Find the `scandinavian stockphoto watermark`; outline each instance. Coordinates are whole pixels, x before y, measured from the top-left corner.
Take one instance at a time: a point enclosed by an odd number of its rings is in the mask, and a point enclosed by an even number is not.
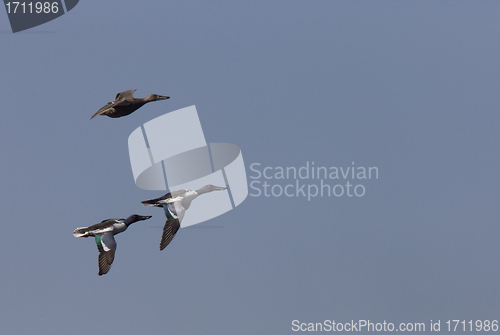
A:
[[[325,320],[322,322],[301,322],[298,320],[293,320],[291,330],[297,332],[297,331],[308,332],[356,332],[390,332],[394,331],[413,332],[421,332],[426,331],[426,324],[422,322],[398,323],[388,322],[385,320],[382,322],[373,322],[369,320],[352,320],[348,322],[338,322],[334,320]],[[431,320],[428,328],[432,331],[439,331],[438,327],[439,325]]]
[[[316,197],[362,197],[366,195],[367,189],[365,182],[369,180],[378,180],[379,176],[379,168],[374,166],[370,167],[358,166],[353,161],[350,166],[317,166],[314,161],[306,161],[304,165],[298,167],[292,166],[285,167],[279,166],[274,167],[268,166],[263,167],[261,163],[253,163],[249,166],[252,173],[248,177],[253,180],[249,183],[250,191],[249,195],[253,197],[265,196],[266,197],[306,197],[308,201]]]
[[[340,322],[328,319],[321,322],[302,322],[298,320],[293,320],[291,330],[295,332],[380,332],[419,332],[458,332],[479,332],[483,331],[487,332],[491,331],[496,332],[499,330],[498,320],[491,320],[485,319],[475,320],[471,319],[453,320],[431,320],[428,322],[388,322],[384,320],[381,322],[366,320],[353,320],[346,322]]]

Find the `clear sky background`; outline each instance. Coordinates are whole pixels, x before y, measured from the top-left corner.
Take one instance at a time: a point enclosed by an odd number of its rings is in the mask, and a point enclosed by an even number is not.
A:
[[[70,13],[36,28],[12,35],[5,10],[0,10],[1,191],[0,296],[0,334],[292,334],[292,321],[309,322],[367,320],[374,322],[425,322],[441,320],[442,332],[447,320],[500,320],[499,173],[500,3],[493,1],[115,1],[82,0]],[[304,166],[308,160],[318,166],[377,166],[380,178],[363,181],[367,193],[362,197],[318,197],[308,202],[304,197],[250,197],[231,212],[194,227],[180,230],[170,246],[160,253],[159,243],[165,218],[160,209],[143,207],[139,201],[163,194],[135,187],[127,149],[127,137],[137,127],[155,117],[195,104],[208,142],[232,142],[241,148],[249,176],[256,176],[248,168],[255,161],[265,166]],[[97,250],[93,239],[75,239],[73,229],[116,217],[126,217],[134,213],[153,216],[115,237],[118,245],[114,263],[108,275],[97,276]],[[119,119],[89,118],[120,91],[137,88],[137,98],[153,93],[171,96],[170,100],[150,103],[132,115]],[[283,186],[296,181],[268,181]]]

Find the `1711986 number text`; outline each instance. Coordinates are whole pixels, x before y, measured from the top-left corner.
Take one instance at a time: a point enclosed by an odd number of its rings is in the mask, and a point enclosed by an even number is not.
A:
[[[24,14],[27,13],[39,13],[37,14],[44,13],[46,14],[51,13],[56,13],[59,11],[58,2],[28,2],[30,3],[22,2],[7,2],[6,5],[8,14],[15,13],[13,14],[20,13]]]

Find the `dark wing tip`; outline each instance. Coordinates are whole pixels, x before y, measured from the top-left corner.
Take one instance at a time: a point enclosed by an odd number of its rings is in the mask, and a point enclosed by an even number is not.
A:
[[[109,102],[108,104],[97,111],[90,119],[92,119],[97,116],[100,115],[106,114],[103,111],[105,110],[103,109],[109,105]]]
[[[160,244],[160,250],[162,250],[166,248],[172,240],[180,227],[180,224],[178,219],[169,219],[171,220],[167,220],[163,230],[163,233],[162,238]]]
[[[157,203],[160,200],[156,199],[151,199],[153,200],[149,200],[141,201],[141,203],[146,207],[152,207],[150,206],[158,207],[162,207],[162,205]]]
[[[115,253],[115,250],[109,250],[111,251],[104,252],[104,251],[99,253],[98,261],[99,267],[99,271],[98,275],[101,276],[104,274],[108,273],[113,262]]]

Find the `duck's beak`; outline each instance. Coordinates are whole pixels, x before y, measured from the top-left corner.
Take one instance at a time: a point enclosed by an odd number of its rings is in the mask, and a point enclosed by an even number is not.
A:
[[[152,217],[153,216],[139,216],[138,220],[146,220]]]
[[[171,97],[158,95],[157,98],[159,100],[165,100],[170,98]]]
[[[214,189],[217,190],[225,190],[228,188],[226,187],[222,187],[214,186]]]

